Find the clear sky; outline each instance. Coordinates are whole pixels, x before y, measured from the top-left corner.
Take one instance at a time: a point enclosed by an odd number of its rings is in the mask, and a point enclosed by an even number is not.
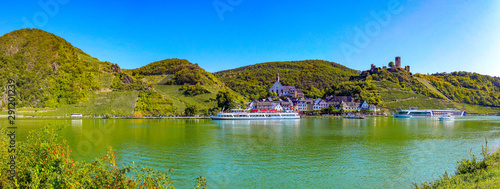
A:
[[[313,59],[322,59],[339,63],[354,69],[362,70],[369,69],[371,63],[381,66],[393,61],[395,56],[402,56],[402,65],[411,65],[412,72],[423,73],[448,72],[465,70],[490,75],[500,76],[500,1],[496,0],[382,0],[378,1],[342,0],[283,1],[271,0],[156,0],[130,1],[61,0],[18,0],[14,1],[2,1],[0,8],[0,35],[26,27],[36,27],[63,37],[75,46],[100,60],[117,63],[123,68],[137,68],[152,62],[168,58],[182,58],[198,64],[208,71],[212,72],[265,62]]]

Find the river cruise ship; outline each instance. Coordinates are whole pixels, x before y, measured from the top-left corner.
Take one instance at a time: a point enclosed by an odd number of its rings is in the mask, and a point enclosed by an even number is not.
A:
[[[279,119],[300,119],[300,117],[298,113],[285,111],[286,112],[268,111],[256,111],[236,110],[232,110],[229,112],[221,112],[216,114],[218,115],[214,116],[210,116],[212,120],[258,120]]]
[[[457,110],[423,110],[412,109],[408,110],[400,110],[394,113],[393,116],[396,117],[401,118],[420,117],[439,117],[447,115],[451,115],[456,117],[465,116],[466,112],[465,111]]]

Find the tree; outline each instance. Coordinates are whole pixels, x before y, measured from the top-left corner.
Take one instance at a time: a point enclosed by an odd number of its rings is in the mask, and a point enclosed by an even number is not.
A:
[[[188,105],[185,110],[184,112],[186,115],[193,116],[198,114],[198,108],[196,104],[192,105]]]
[[[388,65],[390,68],[394,67],[394,62],[391,61],[391,63],[390,61]]]
[[[237,108],[238,105],[236,101],[236,96],[233,95],[229,90],[225,89],[221,89],[216,96],[217,106],[218,107],[224,110],[234,109]]]
[[[220,108],[218,107],[212,107],[214,108],[209,108],[208,110],[208,114],[211,115],[216,115],[220,110]]]

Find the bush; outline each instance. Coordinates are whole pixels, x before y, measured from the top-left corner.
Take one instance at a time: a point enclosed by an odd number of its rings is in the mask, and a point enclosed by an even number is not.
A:
[[[183,94],[187,96],[194,96],[202,94],[210,93],[211,92],[204,87],[198,83],[195,85],[190,85],[186,83],[181,87],[180,86],[179,91],[184,91]]]
[[[198,108],[196,104],[192,105],[188,105],[185,110],[185,112],[184,110],[185,115],[192,116],[197,115],[199,110],[198,109]]]
[[[457,162],[459,163],[456,173],[457,175],[464,174],[473,173],[479,170],[483,170],[487,168],[487,164],[486,164],[485,160],[479,161],[477,161],[477,159],[473,154],[471,159],[468,159]]]

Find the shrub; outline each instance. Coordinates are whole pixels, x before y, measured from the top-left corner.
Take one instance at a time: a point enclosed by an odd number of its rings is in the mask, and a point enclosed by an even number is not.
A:
[[[184,91],[183,94],[187,96],[194,96],[202,94],[210,93],[211,92],[204,87],[198,83],[195,85],[190,85],[186,83],[181,87],[180,86],[179,91]]]
[[[457,162],[459,163],[456,173],[457,175],[464,174],[473,173],[477,171],[486,169],[487,167],[485,160],[479,161],[477,161],[477,159],[473,154],[471,159],[468,159]]]

